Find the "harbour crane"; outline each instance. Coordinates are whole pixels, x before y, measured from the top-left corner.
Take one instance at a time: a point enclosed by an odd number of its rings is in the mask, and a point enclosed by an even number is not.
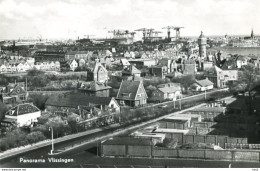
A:
[[[141,28],[134,31],[139,31],[143,33],[143,39],[145,40],[146,35],[148,31],[148,29],[146,28]]]
[[[163,29],[167,29],[167,35],[169,40],[170,38],[171,31],[170,30],[172,29],[176,31],[176,40],[179,40],[180,36],[180,29],[185,27],[179,27],[171,26],[167,26],[162,28]]]

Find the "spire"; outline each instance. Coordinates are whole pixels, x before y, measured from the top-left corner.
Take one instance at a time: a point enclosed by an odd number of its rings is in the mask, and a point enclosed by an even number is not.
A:
[[[251,34],[251,38],[254,38],[253,28],[252,27]]]

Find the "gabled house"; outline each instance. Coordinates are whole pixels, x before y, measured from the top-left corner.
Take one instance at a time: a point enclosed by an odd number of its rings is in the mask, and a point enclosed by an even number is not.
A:
[[[182,96],[180,83],[165,83],[167,84],[162,84],[158,85],[156,90],[152,92],[151,96],[151,100],[162,101],[167,99],[171,100],[175,100],[174,101],[178,99]]]
[[[233,81],[237,80],[238,76],[238,70],[236,69],[227,69],[223,70],[216,66],[212,67],[214,68],[209,69],[205,75],[210,81],[214,83],[214,87],[221,88],[226,88],[229,81]]]
[[[7,95],[11,97],[15,97],[16,98],[16,102],[22,102],[26,101],[28,95],[25,89],[25,83],[23,82],[18,82],[14,84],[13,83],[9,83],[7,86]]]
[[[196,80],[196,82],[191,85],[192,90],[195,91],[204,91],[213,89],[214,85],[214,82],[213,84],[210,80],[209,81],[207,77],[206,79],[202,80]]]
[[[6,73],[7,71],[7,69],[6,65],[2,64],[0,67],[0,72],[2,73]]]
[[[122,74],[122,76],[131,76],[140,77],[141,75],[141,71],[137,69],[134,65],[132,65],[128,66],[128,67],[123,69]]]
[[[127,67],[131,65],[128,61],[128,60],[123,58],[123,59],[120,60],[120,61],[123,66],[123,68]]]
[[[130,58],[131,56],[129,52],[127,50],[124,54],[125,59],[126,58]]]
[[[70,70],[72,71],[76,71],[75,70],[78,66],[78,64],[76,60],[74,58],[72,61],[68,61],[69,67],[70,65]]]
[[[109,97],[109,92],[111,88],[111,87],[106,84],[107,83],[102,83],[94,81],[90,82],[92,83],[80,83],[79,87],[78,88],[79,91],[89,96],[105,97]]]
[[[243,56],[239,55],[236,59],[236,65],[239,70],[242,66],[247,65],[247,59]]]
[[[35,106],[34,105],[25,103],[26,104],[20,104],[15,107],[11,108],[6,114],[4,119],[1,122],[1,126],[7,126],[12,124],[13,123],[17,123],[15,124],[19,127],[28,126],[32,127],[34,123],[37,123],[37,118],[41,116],[41,111]]]
[[[148,97],[144,88],[143,83],[142,81],[141,81],[126,80],[121,82],[120,86],[116,99],[119,103],[120,105],[124,106],[128,106],[135,107],[144,105],[147,103],[147,99]]]
[[[90,81],[94,81],[103,83],[108,81],[108,72],[106,68],[99,62],[96,62],[93,69],[89,72],[88,73],[88,80]]]

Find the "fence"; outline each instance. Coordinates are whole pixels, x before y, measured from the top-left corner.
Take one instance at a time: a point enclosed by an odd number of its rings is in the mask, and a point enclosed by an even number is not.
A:
[[[240,138],[224,136],[208,135],[188,135],[190,134],[185,135],[182,133],[164,133],[166,136],[166,138],[174,139],[176,141],[180,144],[189,144],[204,143],[208,143],[218,145],[223,148],[225,148],[225,143],[239,143],[246,144],[248,143],[248,139],[246,138]],[[159,131],[158,133],[160,133]]]
[[[161,158],[188,158],[199,159],[220,160],[243,161],[247,161],[260,162],[260,152],[258,151],[254,151],[232,150],[222,150],[200,149],[171,149],[163,147],[144,146],[122,145],[102,145],[101,150],[101,156],[106,157],[106,156],[125,157],[138,157]]]
[[[215,125],[219,123],[216,122],[193,122],[193,127],[206,128],[210,128]]]
[[[256,150],[260,150],[260,144],[250,144],[236,143],[225,143],[225,149],[249,149]]]

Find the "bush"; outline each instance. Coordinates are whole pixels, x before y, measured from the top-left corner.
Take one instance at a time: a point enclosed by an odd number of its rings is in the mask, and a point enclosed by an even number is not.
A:
[[[47,138],[43,135],[43,133],[39,131],[35,131],[37,132],[32,132],[26,136],[26,138],[30,144],[38,142],[43,140]]]

